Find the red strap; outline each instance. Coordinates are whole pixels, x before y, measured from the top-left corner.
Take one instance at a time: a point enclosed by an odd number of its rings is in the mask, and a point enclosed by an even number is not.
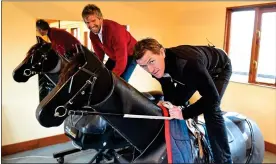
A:
[[[170,124],[169,120],[165,120],[165,137],[166,143],[167,153],[168,163],[172,163],[172,148],[171,144],[170,131]],[[161,110],[162,109],[164,116],[168,117],[169,115],[167,110],[164,106],[160,105]]]

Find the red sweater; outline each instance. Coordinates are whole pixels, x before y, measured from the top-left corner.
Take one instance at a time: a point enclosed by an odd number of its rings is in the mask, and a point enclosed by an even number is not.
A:
[[[110,59],[114,60],[116,64],[115,65],[114,69],[112,71],[119,76],[124,72],[127,64],[127,60],[128,56],[132,56],[133,54],[133,50],[134,46],[137,42],[126,29],[125,26],[121,25],[116,22],[110,20],[104,19],[103,22],[102,31],[102,35],[103,45],[101,42],[98,36],[99,35],[96,35],[92,32],[90,32],[90,37],[93,47],[94,51],[101,61],[103,61],[105,52],[109,57]]]
[[[61,55],[64,55],[66,51],[67,51],[71,50],[74,46],[76,44],[80,44],[79,40],[77,39],[72,35],[68,32],[62,29],[54,28],[50,28],[50,33],[48,35],[49,39],[51,40],[52,48],[56,51]]]

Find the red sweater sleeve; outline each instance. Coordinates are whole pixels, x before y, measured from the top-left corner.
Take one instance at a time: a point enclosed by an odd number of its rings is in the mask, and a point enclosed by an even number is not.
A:
[[[98,39],[93,36],[91,36],[92,35],[90,32],[90,38],[92,46],[93,46],[94,51],[96,55],[99,59],[99,60],[103,62],[105,52],[104,54],[104,52],[101,48],[100,46],[99,48],[99,45],[96,40],[96,39]]]
[[[116,63],[114,69],[112,70],[115,74],[119,76],[124,72],[126,68],[128,55],[127,50],[127,44],[126,33],[125,29],[121,28],[119,28],[116,32],[112,33],[114,34],[112,38],[112,44],[114,51],[114,55],[116,58]]]

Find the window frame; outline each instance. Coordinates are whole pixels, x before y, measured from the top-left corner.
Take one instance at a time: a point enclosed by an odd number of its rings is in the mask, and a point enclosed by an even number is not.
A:
[[[70,29],[70,33],[76,38],[79,40],[79,27],[71,27]],[[76,35],[75,37],[74,32],[76,29]]]
[[[88,32],[86,30],[84,33],[84,46],[88,47]]]
[[[276,77],[275,79],[275,83],[273,84],[262,82],[257,82],[256,79],[257,71],[258,65],[257,67],[259,52],[259,48],[260,39],[258,34],[260,31],[261,25],[261,21],[262,13],[264,13],[270,11],[276,11],[276,2],[271,2],[273,3],[267,3],[251,5],[242,6],[228,7],[226,9],[225,30],[224,39],[224,49],[227,53],[228,55],[229,51],[230,38],[231,24],[231,16],[232,12],[240,11],[255,10],[255,16],[253,34],[252,44],[251,51],[250,66],[249,70],[248,81],[247,83],[252,84],[268,86],[270,86],[274,88],[276,87]],[[245,82],[240,82],[243,83]]]

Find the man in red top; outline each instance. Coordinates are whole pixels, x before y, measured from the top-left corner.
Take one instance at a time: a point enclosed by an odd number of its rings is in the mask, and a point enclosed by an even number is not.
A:
[[[49,38],[51,42],[52,46],[53,49],[61,55],[64,56],[66,51],[67,52],[69,51],[77,44],[81,44],[78,39],[77,39],[72,35],[68,32],[62,29],[55,28],[51,28],[48,23],[44,20],[40,19],[41,20],[37,20],[36,25],[37,31],[43,36],[47,35]]]
[[[137,41],[136,41],[126,29],[125,26],[121,25],[116,22],[111,20],[103,19],[101,11],[97,6],[92,4],[87,4],[84,8],[82,12],[82,17],[90,31],[90,38],[95,52],[99,59],[103,61],[105,53],[109,58],[105,65],[108,69],[114,71],[112,72],[121,77],[126,81],[128,81],[136,66],[136,62],[133,58],[133,48]]]

